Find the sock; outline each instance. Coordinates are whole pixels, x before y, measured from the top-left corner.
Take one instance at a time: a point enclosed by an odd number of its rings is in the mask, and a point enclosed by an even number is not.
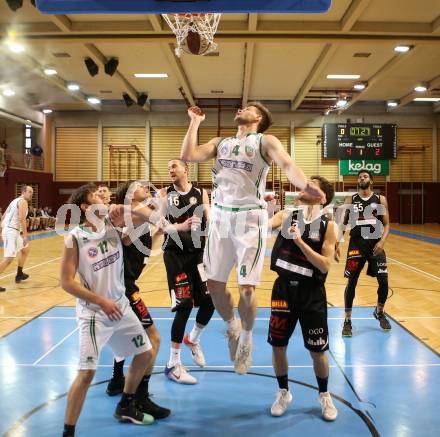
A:
[[[284,389],[288,390],[288,375],[286,374],[287,375],[278,376],[276,377],[278,382],[279,387],[280,389]]]
[[[19,266],[18,265],[17,271],[17,275],[22,275],[23,273],[23,268]]]
[[[148,391],[149,383],[151,375],[144,375],[137,389],[136,393],[136,397],[142,399],[148,397]]]
[[[115,359],[114,361],[113,370],[113,379],[122,379],[124,376],[123,369],[125,360],[119,361],[118,363]]]
[[[194,344],[195,344],[199,343],[201,335],[204,329],[204,326],[200,327],[195,323],[189,335],[189,341]]]
[[[75,433],[75,425],[70,425],[64,424],[63,437],[74,437]]]
[[[248,331],[244,330],[242,330],[240,334],[240,343],[246,343],[251,341],[252,339],[252,330]]]
[[[171,348],[170,351],[170,356],[167,367],[170,368],[176,365],[181,363],[181,359],[180,357],[181,351],[180,347],[179,349]]]
[[[122,408],[126,408],[135,398],[135,395],[133,394],[128,394],[124,392],[123,393],[121,399],[119,403]]]
[[[319,378],[321,377],[316,376],[316,381],[317,379],[319,389],[319,393],[327,392],[329,390],[327,389],[328,383],[328,377],[324,378]]]
[[[384,305],[380,304],[377,304],[376,309],[376,313],[378,314],[383,313]]]
[[[228,321],[225,322],[227,329],[227,331],[233,331],[238,330],[239,326],[238,325],[237,319],[234,317]]]

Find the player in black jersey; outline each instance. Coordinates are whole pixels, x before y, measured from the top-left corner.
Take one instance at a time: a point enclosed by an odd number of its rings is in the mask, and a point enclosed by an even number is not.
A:
[[[148,386],[160,345],[160,335],[153,322],[151,315],[140,294],[140,290],[136,282],[139,278],[148,260],[152,246],[152,239],[149,223],[146,223],[136,229],[136,236],[131,238],[136,240],[124,241],[123,249],[125,293],[130,303],[132,309],[142,324],[152,345],[152,358],[136,393],[137,405],[142,412],[150,414],[156,419],[165,418],[170,414],[170,410],[159,406],[150,400]],[[116,192],[116,204],[124,204],[125,198],[132,199],[131,204],[133,208],[147,201],[151,195],[147,184],[137,181],[123,183]],[[107,393],[112,396],[122,393],[125,378],[123,372],[124,360],[120,361],[114,360],[113,375],[107,387]],[[129,239],[130,236],[125,236],[124,240]],[[152,237],[156,238],[157,233]]]
[[[273,356],[273,364],[279,387],[276,399],[271,408],[271,415],[276,416],[283,415],[292,399],[288,384],[288,372],[287,345],[298,321],[301,326],[304,344],[311,354],[314,369],[319,388],[319,398],[323,419],[331,421],[337,418],[337,412],[328,389],[329,366],[326,352],[329,347],[327,319],[327,305],[325,283],[328,271],[334,257],[337,229],[336,225],[323,214],[322,205],[311,199],[305,192],[301,192],[298,198],[302,208],[291,211],[280,211],[271,219],[272,229],[282,226],[272,250],[271,269],[279,274],[273,286],[271,301],[271,315],[269,324],[268,341],[272,346]],[[324,177],[313,176],[310,181],[316,185],[326,194],[326,206],[334,196],[333,186]]]
[[[175,315],[171,330],[171,344],[170,357],[165,369],[165,374],[170,380],[185,384],[196,384],[197,380],[182,365],[180,355],[182,341],[190,348],[194,362],[202,368],[205,364],[205,360],[200,344],[200,337],[203,330],[213,315],[214,306],[206,284],[206,279],[203,264],[203,254],[205,242],[202,234],[208,220],[209,208],[209,199],[206,191],[188,182],[188,165],[179,159],[169,161],[168,169],[172,184],[167,188],[163,188],[158,195],[166,201],[166,211],[162,211],[169,223],[180,225],[183,231],[172,234],[166,234],[164,245],[164,261],[166,269],[171,300],[171,307]],[[193,306],[199,307],[196,317],[196,321],[190,333],[185,335],[185,328]]]
[[[344,275],[348,280],[344,295],[345,305],[345,318],[341,335],[348,337],[352,337],[352,308],[357,282],[364,265],[368,261],[367,274],[377,278],[378,284],[378,300],[373,315],[379,321],[381,329],[389,331],[391,326],[384,312],[384,307],[388,294],[388,273],[386,256],[384,250],[384,245],[389,233],[389,224],[388,205],[385,196],[373,192],[372,187],[373,179],[371,173],[365,169],[358,172],[358,193],[345,199],[345,210],[340,218],[343,222],[343,230],[349,222],[351,227],[347,258]],[[336,245],[336,260],[339,260],[340,253],[339,248],[339,243]]]

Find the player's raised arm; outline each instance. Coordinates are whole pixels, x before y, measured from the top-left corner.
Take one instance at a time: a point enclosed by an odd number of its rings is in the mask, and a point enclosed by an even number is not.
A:
[[[321,189],[315,184],[310,184],[301,168],[296,165],[284,149],[280,141],[274,135],[264,135],[262,143],[264,154],[276,163],[286,175],[290,182],[311,196],[319,199],[321,203],[325,203],[325,196]]]
[[[214,158],[216,154],[216,148],[220,141],[220,138],[213,138],[208,143],[201,145],[197,145],[197,134],[200,124],[205,120],[205,116],[199,107],[192,107],[188,109],[188,114],[190,118],[190,124],[182,144],[180,159],[186,162],[202,162]]]

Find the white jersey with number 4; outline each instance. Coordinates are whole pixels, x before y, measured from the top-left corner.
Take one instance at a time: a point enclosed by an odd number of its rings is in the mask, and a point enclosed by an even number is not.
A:
[[[78,267],[77,271],[82,285],[89,290],[104,297],[116,302],[120,301],[125,295],[123,253],[122,243],[119,234],[110,221],[106,217],[104,227],[99,232],[93,232],[88,228],[82,225],[76,227],[71,231],[71,235],[75,238],[78,246]],[[86,308],[96,311],[100,311],[100,307],[80,299],[77,300],[77,311]]]
[[[217,153],[212,171],[213,186],[212,203],[220,207],[231,208],[240,208],[265,207],[264,194],[269,165],[262,156],[261,143],[263,139],[263,134],[251,133],[242,138],[232,137],[222,139],[217,147]]]

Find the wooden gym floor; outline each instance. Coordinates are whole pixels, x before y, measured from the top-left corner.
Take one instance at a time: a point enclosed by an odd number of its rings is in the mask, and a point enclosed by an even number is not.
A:
[[[385,247],[388,256],[390,293],[386,306],[386,312],[417,337],[438,353],[440,352],[440,257],[440,224],[428,225],[392,225],[393,231],[399,233],[390,235]],[[56,235],[31,241],[31,250],[25,270],[30,276],[29,280],[17,286],[14,281],[16,262],[11,265],[0,277],[0,284],[8,289],[0,295],[0,336],[6,335],[54,306],[74,306],[74,299],[59,287],[59,270],[63,244],[62,237]],[[169,301],[165,271],[161,255],[152,256],[139,281],[143,297],[149,307],[168,307]],[[344,260],[339,263],[334,263],[328,277],[326,286],[329,306],[344,307],[343,297],[346,280],[343,278]],[[376,301],[377,280],[366,276],[364,270],[359,281],[354,306],[373,306]],[[269,257],[266,257],[262,282],[258,290],[258,307],[269,307],[271,290],[276,275],[269,270]],[[229,286],[237,299],[237,283],[233,272],[229,282]],[[346,253],[346,242],[341,252]],[[352,316],[356,318],[356,307]]]

